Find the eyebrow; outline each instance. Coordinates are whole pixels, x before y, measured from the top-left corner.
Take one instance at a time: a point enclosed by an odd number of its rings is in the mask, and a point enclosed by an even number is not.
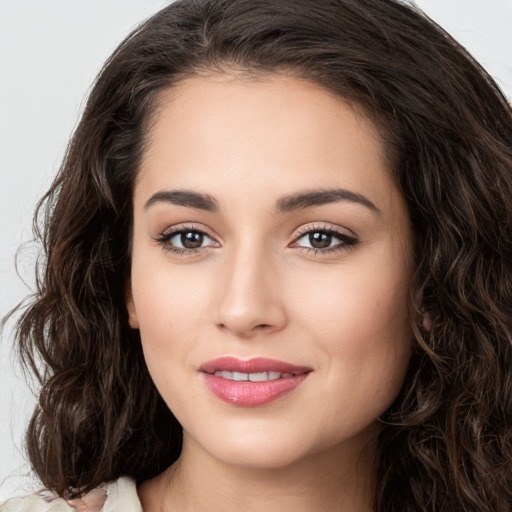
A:
[[[345,189],[337,188],[335,189],[324,189],[301,192],[280,198],[276,203],[276,213],[282,213],[332,203],[345,201],[362,205],[375,212],[381,212],[369,199],[362,195]],[[159,191],[152,195],[145,204],[143,208],[147,209],[154,204],[160,202],[170,203],[175,205],[189,207],[211,212],[218,212],[220,208],[216,199],[209,195],[187,190],[173,190],[171,191]]]
[[[154,204],[160,202],[170,203],[175,205],[182,206],[204,210],[210,212],[215,212],[219,211],[219,206],[216,200],[212,196],[191,191],[181,190],[176,190],[172,191],[160,191],[152,195],[145,204],[144,208],[147,209]]]
[[[279,199],[276,204],[276,210],[278,213],[289,212],[295,210],[343,201],[360,204],[375,212],[381,212],[371,201],[361,194],[355,193],[345,189],[339,188],[334,189],[326,189],[301,192]]]

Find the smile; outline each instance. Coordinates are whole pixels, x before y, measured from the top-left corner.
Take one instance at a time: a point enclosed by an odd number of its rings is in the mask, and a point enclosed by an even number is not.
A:
[[[263,358],[258,358],[247,360],[242,360],[231,357],[223,357],[205,363],[200,369],[205,383],[210,392],[222,400],[236,406],[252,407],[267,404],[295,390],[308,376],[312,372],[311,368],[298,366],[275,360]]]
[[[292,377],[292,373],[283,373],[270,371],[268,372],[244,373],[237,372],[223,371],[216,371],[213,375],[221,377],[225,379],[237,381],[245,381],[258,382],[274,380],[282,378]]]

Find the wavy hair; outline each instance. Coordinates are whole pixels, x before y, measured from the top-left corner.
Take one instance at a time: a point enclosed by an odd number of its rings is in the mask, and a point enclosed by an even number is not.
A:
[[[362,110],[377,125],[388,151],[390,169],[408,205],[414,233],[416,269],[409,294],[414,336],[414,351],[401,393],[383,417],[379,441],[375,512],[440,511],[510,512],[512,505],[512,111],[499,87],[460,45],[419,10],[394,0],[177,0],[138,27],[111,55],[98,77],[54,183],[37,207],[35,229],[44,249],[44,261],[38,268],[37,289],[17,322],[16,337],[21,357],[42,382],[39,400],[26,435],[30,461],[45,486],[63,495],[77,495],[124,474],[141,481],[160,473],[179,457],[183,430],[160,397],[145,366],[138,331],[129,329],[123,288],[129,271],[133,185],[160,93],[186,77],[219,71],[255,75],[275,72],[311,80]]]

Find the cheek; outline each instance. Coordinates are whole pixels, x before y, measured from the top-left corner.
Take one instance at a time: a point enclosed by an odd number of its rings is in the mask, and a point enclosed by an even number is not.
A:
[[[153,333],[152,337],[166,336],[167,330],[176,334],[184,334],[195,326],[198,320],[204,313],[205,306],[209,301],[208,283],[203,272],[199,271],[191,271],[190,267],[185,271],[179,266],[174,268],[166,260],[164,256],[138,265],[134,262],[132,269],[132,287],[138,320],[141,327],[141,334],[146,331]]]
[[[305,276],[301,279],[295,278],[295,292],[290,295],[290,299],[301,312],[293,316],[300,318],[318,333],[319,338],[329,340],[335,344],[333,348],[354,342],[361,348],[373,341],[394,338],[399,334],[409,330],[407,303],[408,284],[399,269],[394,272],[389,269],[383,272],[381,266],[347,266],[340,272],[336,269],[332,272],[319,273],[315,276]],[[367,341],[361,346],[363,340]]]
[[[158,388],[162,391],[162,386],[169,387],[168,381],[173,375],[178,375],[189,367],[188,359],[190,352],[199,336],[198,332],[207,317],[205,310],[209,294],[204,285],[202,287],[200,276],[195,277],[193,272],[184,272],[179,268],[174,270],[162,257],[160,263],[138,265],[134,262],[132,273],[132,287],[140,334],[145,357],[150,373]]]
[[[296,292],[294,303],[296,310],[294,316],[301,319],[300,332],[306,332],[323,352],[325,363],[329,368],[327,388],[332,389],[341,399],[345,389],[353,396],[368,403],[369,407],[381,408],[377,415],[388,407],[399,392],[409,362],[413,338],[408,315],[408,291],[407,268],[396,264],[385,267],[381,265],[348,266],[341,272],[317,276],[314,281],[304,279],[296,284],[301,291],[299,300]],[[353,404],[357,409],[362,403],[358,401],[351,402],[347,399],[346,404]]]
[[[153,267],[153,273],[145,279],[134,280],[133,284],[140,334],[145,361],[152,379],[167,405],[175,414],[183,408],[181,402],[183,397],[192,397],[187,379],[190,372],[189,351],[195,337],[195,326],[200,299],[191,286],[183,286],[164,272],[157,272]]]

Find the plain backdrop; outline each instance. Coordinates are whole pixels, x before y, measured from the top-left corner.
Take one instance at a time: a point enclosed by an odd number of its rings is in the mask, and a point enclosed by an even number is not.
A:
[[[116,46],[133,27],[169,2],[157,0],[0,0],[0,318],[28,294],[33,288],[33,269],[37,248],[28,244],[18,251],[18,276],[15,266],[15,253],[21,245],[31,240],[31,222],[35,204],[48,187],[60,163],[68,138],[76,124],[87,93],[99,68]],[[416,4],[461,42],[489,71],[511,100],[512,93],[512,0],[417,0]],[[25,459],[22,446],[23,432],[35,401],[12,355],[12,322],[3,329],[0,348],[0,502],[13,495],[25,493],[38,486]]]

